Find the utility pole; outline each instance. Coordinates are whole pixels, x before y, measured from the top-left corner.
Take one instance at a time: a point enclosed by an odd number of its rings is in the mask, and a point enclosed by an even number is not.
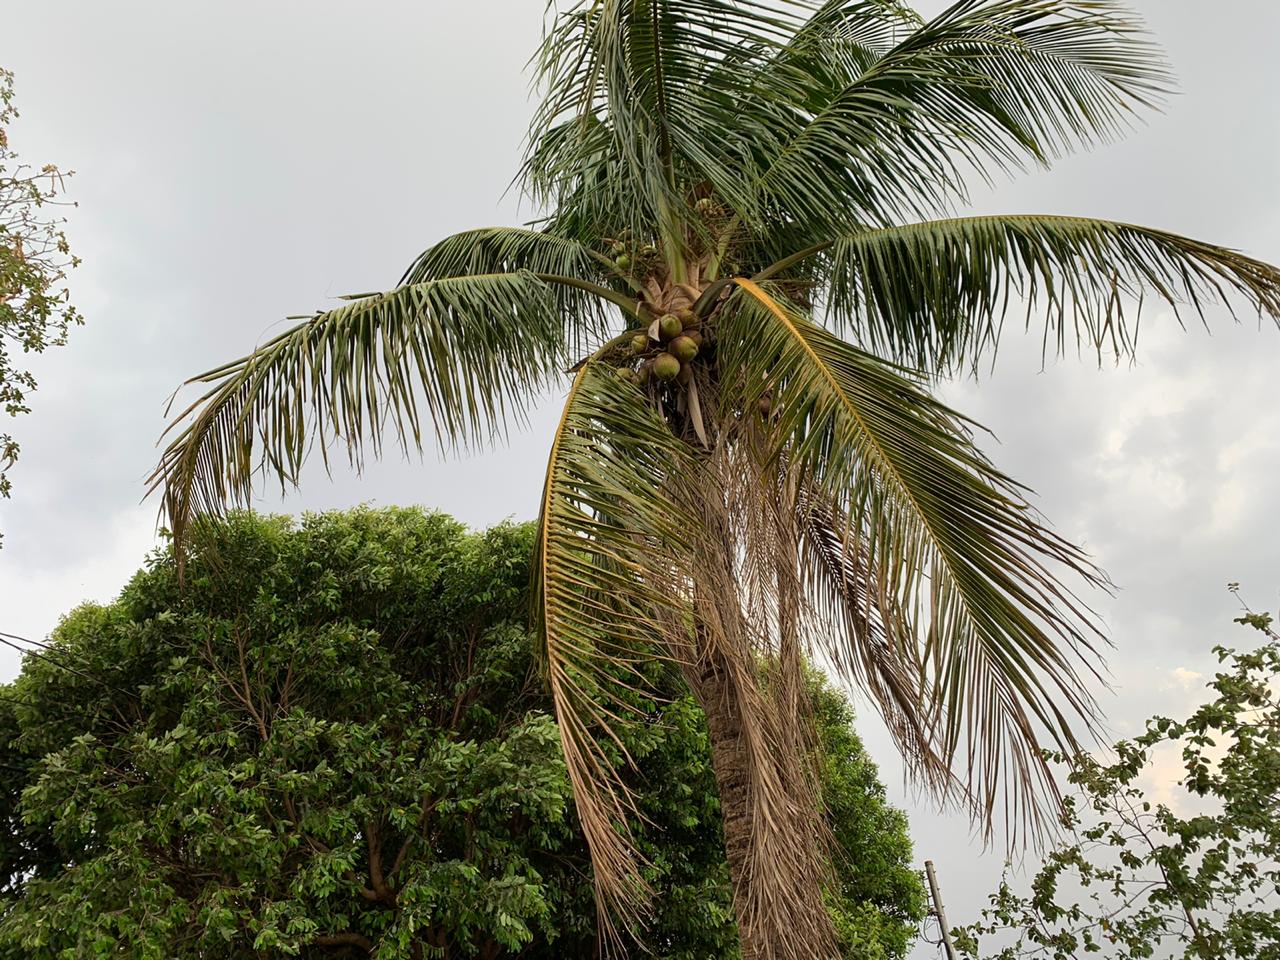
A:
[[[941,898],[934,862],[928,859],[925,864],[928,883],[933,904],[933,912],[940,926],[943,946],[948,960],[957,960],[957,955]]]

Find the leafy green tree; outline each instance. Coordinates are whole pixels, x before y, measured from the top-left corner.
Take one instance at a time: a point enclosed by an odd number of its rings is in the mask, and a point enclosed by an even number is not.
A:
[[[29,412],[25,396],[37,387],[32,373],[18,366],[12,351],[35,352],[64,344],[70,327],[83,322],[79,313],[70,303],[70,295],[64,283],[68,271],[77,265],[62,227],[63,218],[47,215],[48,207],[62,205],[66,174],[50,163],[37,169],[21,162],[10,145],[8,127],[18,115],[14,103],[13,73],[0,67],[0,407],[10,418]],[[20,446],[13,436],[6,432],[0,433],[0,496],[9,497],[11,486],[7,471],[17,460]]]
[[[183,591],[170,555],[158,554],[111,606],[82,606],[62,622],[48,648],[0,696],[0,811],[9,828],[0,851],[0,957],[30,960],[98,956],[206,960],[292,956],[465,957],[541,960],[598,956],[590,858],[571,806],[571,791],[548,696],[532,672],[533,640],[525,621],[533,525],[502,526],[473,535],[445,516],[410,510],[360,510],[291,521],[238,515],[222,531],[215,550],[189,558]],[[645,826],[636,833],[657,898],[649,936],[655,957],[688,960],[736,957],[737,940],[704,719],[669,669],[653,683],[677,695],[661,704],[645,702],[646,722],[620,744],[636,762],[627,776]],[[888,806],[843,698],[817,685],[822,781],[841,858],[830,904],[845,957],[904,958],[924,910],[902,814]]]
[[[1089,954],[1124,960],[1157,956],[1193,960],[1277,960],[1280,956],[1280,636],[1274,631],[1272,615],[1247,610],[1237,621],[1265,634],[1265,643],[1250,652],[1214,648],[1224,668],[1208,685],[1216,696],[1183,721],[1153,717],[1142,736],[1116,744],[1113,756],[1101,759],[1084,754],[1052,759],[1069,764],[1073,793],[1065,803],[1063,822],[1067,839],[1052,849],[1024,895],[1006,878],[980,921],[958,931],[965,955],[979,957],[984,937],[1006,945],[988,956],[1004,960],[1030,956],[1066,960]],[[1184,773],[1177,785],[1176,803],[1152,802],[1141,782],[1158,750],[1180,749]]]
[[[958,0],[928,21],[897,0],[581,0],[553,10],[535,66],[544,97],[533,121],[521,179],[542,215],[532,227],[467,231],[430,246],[387,293],[355,295],[193,381],[205,391],[179,418],[152,479],[181,545],[195,516],[247,498],[260,469],[295,483],[309,450],[344,448],[356,466],[389,441],[419,448],[427,435],[446,448],[483,443],[573,371],[549,456],[536,552],[535,617],[579,816],[592,851],[599,900],[622,932],[641,920],[651,895],[627,786],[611,755],[613,741],[647,716],[631,699],[655,659],[676,663],[707,715],[736,909],[747,959],[830,957],[834,931],[822,902],[829,858],[807,746],[812,733],[803,680],[806,651],[867,691],[923,783],[967,805],[989,830],[999,809],[1034,831],[1057,794],[1041,745],[1072,751],[1097,712],[1087,682],[1097,668],[1095,623],[1073,593],[1103,581],[1081,552],[1042,526],[1019,487],[976,449],[970,422],[930,396],[930,375],[975,367],[994,350],[1011,300],[1043,312],[1045,344],[1132,350],[1140,297],[1200,308],[1221,299],[1280,316],[1280,271],[1236,252],[1147,227],[1063,216],[952,217],[969,175],[1038,164],[1117,133],[1168,85],[1162,58],[1115,0]]]

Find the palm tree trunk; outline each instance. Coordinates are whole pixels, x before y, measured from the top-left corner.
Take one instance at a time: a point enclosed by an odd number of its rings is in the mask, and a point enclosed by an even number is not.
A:
[[[835,936],[824,899],[827,845],[806,746],[806,711],[789,695],[800,672],[799,650],[783,636],[781,648],[771,655],[752,642],[771,631],[748,622],[736,560],[738,552],[729,511],[733,502],[730,480],[713,480],[705,487],[692,491],[687,500],[701,505],[711,532],[697,560],[694,643],[684,674],[707,720],[711,758],[721,804],[724,843],[743,960],[832,960]],[[790,623],[783,608],[772,632],[787,634]]]
[[[750,775],[749,759],[744,741],[738,694],[732,675],[723,660],[713,657],[703,666],[693,686],[696,697],[707,718],[712,763],[720,798],[726,859],[730,873],[735,913],[738,925],[743,960],[764,960],[777,956],[779,951],[754,933],[747,908],[751,878],[750,854],[752,829],[752,814],[749,795]]]

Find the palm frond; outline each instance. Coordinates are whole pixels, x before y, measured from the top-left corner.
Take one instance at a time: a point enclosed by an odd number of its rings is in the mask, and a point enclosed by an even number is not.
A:
[[[466,276],[526,272],[541,276],[551,275],[598,285],[617,282],[611,263],[603,254],[585,243],[540,230],[517,227],[490,227],[466,231],[447,237],[420,254],[409,267],[400,281],[401,286]],[[585,288],[557,282],[551,288],[570,335],[575,339],[573,350],[580,353],[589,343],[598,342],[607,335],[611,318],[601,297]]]
[[[830,73],[835,60],[807,87],[802,73],[784,66],[759,80],[793,108],[774,112],[782,123],[775,135],[781,146],[759,180],[762,193],[796,219],[822,226],[868,222],[882,224],[905,215],[928,215],[966,196],[965,176],[990,167],[1017,167],[1027,160],[1042,163],[1076,146],[1109,138],[1128,124],[1136,109],[1156,105],[1170,83],[1166,66],[1138,23],[1120,3],[1106,0],[1084,4],[1071,0],[959,0],[835,89],[841,78]],[[858,68],[865,58],[848,62]]]
[[[403,275],[400,286],[462,276],[520,272],[560,274],[598,282],[607,278],[607,259],[583,242],[524,227],[490,227],[470,230],[449,236],[433,245],[417,257]]]
[[[937,735],[938,713],[926,709],[939,703],[936,693],[930,690],[917,643],[917,625],[892,584],[883,583],[868,562],[871,552],[864,526],[856,524],[828,494],[812,485],[802,483],[796,505],[801,588],[808,597],[817,621],[812,631],[823,656],[834,664],[837,672],[864,693],[880,714],[914,777],[941,795],[964,793],[946,759],[938,753]]]
[[[502,430],[508,416],[522,416],[530,400],[569,363],[568,337],[550,285],[529,272],[459,277],[407,285],[383,294],[365,296],[315,316],[271,340],[250,355],[192,378],[188,383],[212,386],[173,420],[165,435],[174,434],[149,480],[149,493],[162,488],[169,526],[179,543],[196,513],[220,511],[228,502],[247,502],[256,474],[271,471],[284,483],[295,483],[312,446],[318,446],[327,463],[330,443],[342,441],[354,466],[360,467],[366,445],[378,456],[388,425],[405,449],[423,447],[423,405],[441,447],[487,440]]]
[[[873,352],[934,370],[974,361],[997,344],[1007,309],[1016,301],[1026,301],[1028,325],[1035,308],[1045,312],[1044,344],[1062,352],[1071,338],[1100,352],[1108,346],[1118,355],[1134,352],[1141,299],[1150,295],[1176,308],[1189,306],[1203,321],[1203,308],[1210,303],[1224,304],[1232,313],[1240,302],[1280,323],[1280,270],[1238,252],[1162,231],[1107,221],[1055,216],[992,216],[939,221],[853,233],[838,241],[831,250],[827,304],[836,329],[847,329]]]
[[[936,701],[919,705],[923,725],[936,728],[936,753],[950,763],[964,753],[962,778],[970,795],[983,797],[982,814],[990,829],[1001,795],[1013,823],[1042,826],[1043,798],[1057,795],[1040,753],[1043,737],[1067,749],[1077,744],[1078,730],[1090,731],[1096,712],[1078,667],[1093,668],[1093,618],[1061,580],[1072,574],[1095,586],[1106,582],[1078,550],[1043,527],[1026,504],[1023,489],[993,467],[973,445],[966,422],[929,396],[909,374],[854,348],[810,322],[762,286],[739,279],[740,292],[720,323],[721,363],[741,377],[737,404],[749,410],[766,391],[770,396],[777,456],[848,515],[865,553],[866,568],[892,599],[880,611],[903,611],[889,620],[899,645],[917,641],[902,635],[912,627],[925,633],[918,659]]]
[[[783,48],[818,7],[809,0],[785,0],[781,3],[733,2],[726,0],[587,0],[555,16],[535,63],[545,98],[532,127],[524,176],[536,200],[554,203],[560,212],[593,201],[583,190],[604,187],[627,202],[617,212],[630,218],[613,226],[650,226],[681,217],[688,200],[680,191],[689,185],[709,180],[724,195],[745,204],[743,165],[748,159],[738,147],[742,126],[754,123],[753,112],[744,109],[756,65]]]
[[[637,388],[619,379],[611,368],[590,362],[577,373],[552,444],[535,549],[533,595],[535,624],[542,638],[543,664],[553,699],[580,821],[591,851],[597,895],[604,919],[633,926],[640,916],[647,890],[629,828],[636,809],[619,771],[627,759],[617,734],[620,725],[638,721],[636,693],[647,689],[646,667],[665,655],[658,647],[657,617],[683,622],[690,630],[692,601],[687,589],[698,519],[670,496],[672,477],[696,472],[688,446],[679,441]]]

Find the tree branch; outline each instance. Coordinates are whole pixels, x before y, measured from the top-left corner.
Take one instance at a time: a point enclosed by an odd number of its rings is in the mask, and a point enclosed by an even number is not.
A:
[[[325,949],[331,949],[345,947],[355,947],[363,950],[367,953],[372,953],[375,945],[369,938],[354,932],[345,932],[336,934],[318,936],[311,943],[315,946]]]

